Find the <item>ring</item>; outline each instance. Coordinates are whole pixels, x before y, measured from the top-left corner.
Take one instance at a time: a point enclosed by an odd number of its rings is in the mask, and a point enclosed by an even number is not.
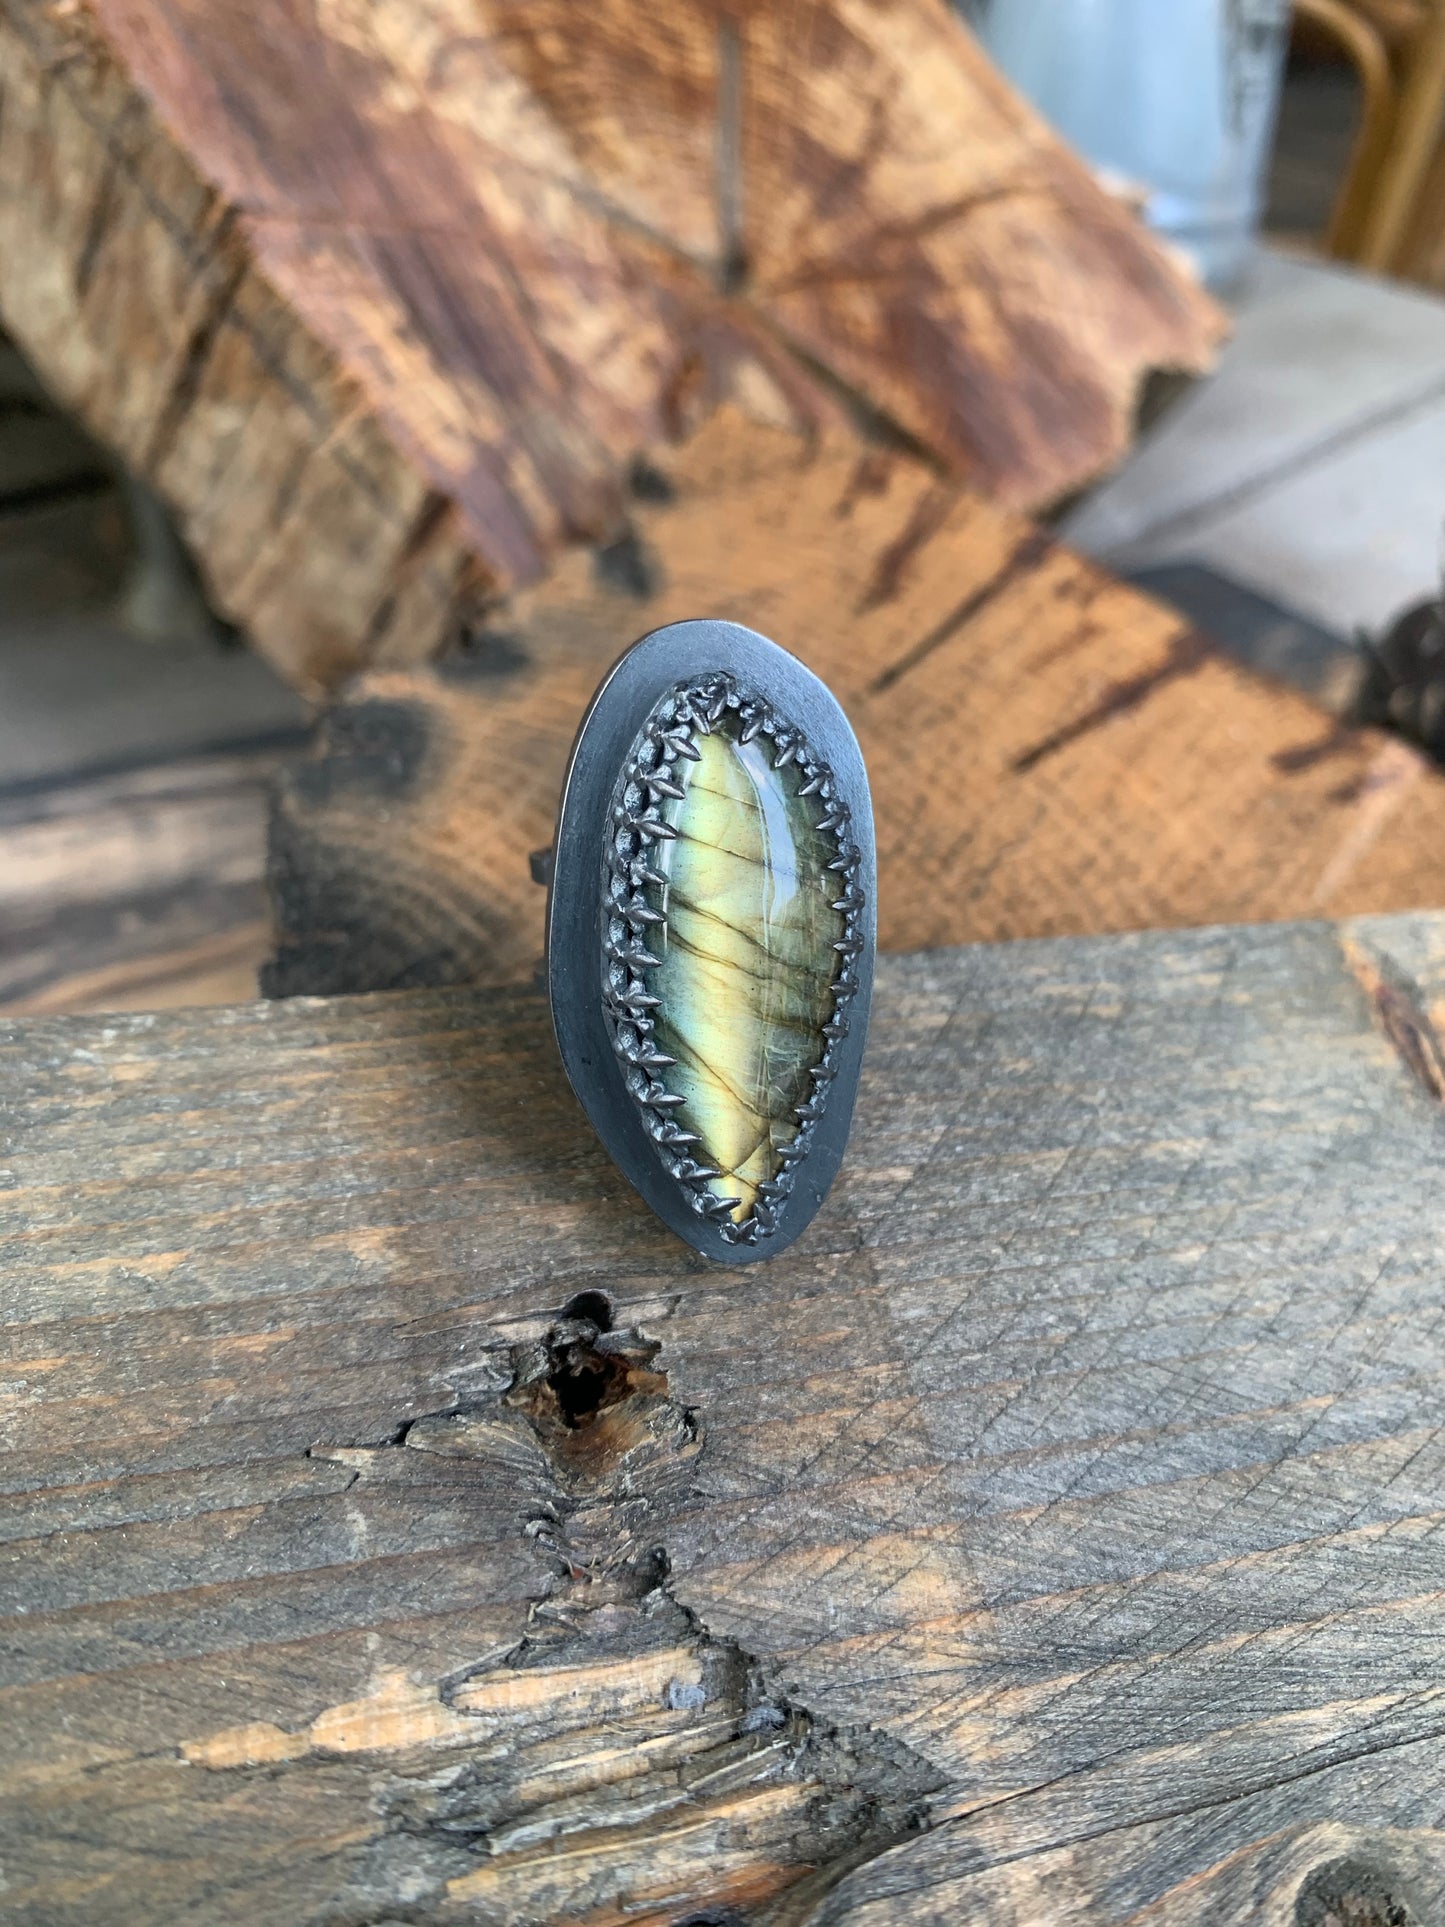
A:
[[[554,1028],[568,1078],[605,1148],[653,1211],[703,1255],[732,1264],[775,1254],[804,1230],[829,1190],[846,1146],[866,1034],[876,942],[876,866],[871,805],[861,750],[839,705],[823,683],[776,643],[734,623],[705,619],[662,627],[635,644],[605,677],[581,723],[565,779],[549,878],[547,980]]]

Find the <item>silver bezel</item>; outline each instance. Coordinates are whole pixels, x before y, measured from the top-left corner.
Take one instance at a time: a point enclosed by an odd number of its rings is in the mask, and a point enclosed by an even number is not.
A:
[[[728,1244],[756,1244],[776,1231],[780,1207],[793,1190],[794,1170],[810,1153],[815,1130],[826,1113],[838,1047],[849,1034],[848,1010],[857,988],[855,963],[865,944],[859,929],[865,899],[858,885],[859,854],[850,829],[851,811],[830,768],[813,750],[802,727],[778,716],[769,701],[724,672],[673,689],[657,704],[645,722],[613,791],[604,881],[602,997],[622,1075],[662,1163],[682,1188],[694,1212],[712,1219]],[[797,1133],[782,1151],[779,1174],[761,1185],[757,1203],[744,1221],[733,1222],[730,1208],[739,1201],[715,1198],[705,1187],[720,1174],[691,1154],[698,1141],[671,1114],[682,1102],[660,1074],[670,1063],[653,1041],[655,1007],[647,974],[661,962],[648,948],[655,927],[667,920],[646,901],[647,887],[664,881],[649,865],[651,846],[674,835],[661,814],[663,799],[684,794],[678,764],[697,755],[695,739],[722,724],[730,712],[736,717],[742,743],[764,737],[772,744],[774,768],[796,763],[802,778],[798,794],[818,796],[825,812],[816,827],[830,840],[839,896],[832,905],[843,919],[828,1022],[821,1027],[820,1062],[809,1070],[813,1093],[793,1110]]]
[[[861,753],[836,699],[804,665],[762,636],[730,622],[697,621],[671,625],[642,639],[614,667],[592,701],[575,743],[562,796],[548,905],[547,973],[553,1020],[566,1072],[594,1127],[617,1164],[660,1217],[704,1255],[732,1265],[773,1254],[797,1237],[815,1213],[837,1170],[846,1143],[866,1033],[876,938],[876,875],[871,807]],[[648,921],[636,866],[659,823],[647,800],[649,776],[663,780],[692,730],[712,726],[731,706],[749,732],[770,734],[777,757],[802,762],[807,785],[828,805],[822,825],[837,845],[842,960],[813,1095],[800,1108],[799,1133],[759,1212],[738,1226],[701,1191],[707,1176],[668,1129],[669,1093],[649,1072]]]

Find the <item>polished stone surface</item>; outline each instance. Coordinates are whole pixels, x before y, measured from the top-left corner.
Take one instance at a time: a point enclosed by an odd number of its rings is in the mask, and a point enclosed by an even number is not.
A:
[[[821,1027],[830,1017],[844,918],[831,904],[842,893],[841,879],[825,867],[837,853],[833,837],[815,829],[824,812],[818,797],[797,794],[803,779],[794,763],[775,770],[767,737],[741,743],[735,718],[726,718],[713,733],[695,738],[698,760],[673,766],[685,795],[665,800],[660,813],[678,834],[655,845],[650,859],[666,883],[649,888],[666,921],[649,932],[649,945],[662,962],[650,975],[649,990],[661,1000],[654,1017],[658,1048],[678,1060],[660,1080],[684,1100],[673,1115],[702,1141],[692,1154],[721,1173],[707,1185],[715,1197],[738,1200],[731,1214],[738,1223],[749,1215],[760,1187],[780,1170],[779,1150],[798,1134],[793,1112],[813,1091],[808,1074],[824,1053]]]

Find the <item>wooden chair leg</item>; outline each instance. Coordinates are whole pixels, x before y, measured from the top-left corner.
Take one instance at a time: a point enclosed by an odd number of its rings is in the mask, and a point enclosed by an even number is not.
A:
[[[1335,200],[1326,235],[1326,250],[1337,259],[1355,259],[1381,168],[1390,149],[1396,106],[1396,90],[1388,49],[1380,32],[1345,0],[1296,0],[1297,12],[1337,42],[1352,60],[1360,79],[1362,96],[1360,120],[1347,168]]]
[[[1411,52],[1390,149],[1383,163],[1357,257],[1363,266],[1385,273],[1395,267],[1445,120],[1445,0],[1437,0]]]

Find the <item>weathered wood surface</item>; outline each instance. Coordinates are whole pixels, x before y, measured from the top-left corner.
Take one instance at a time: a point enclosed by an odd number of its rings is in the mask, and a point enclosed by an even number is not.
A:
[[[0,11],[0,313],[57,392],[180,511],[217,600],[297,682],[316,691],[366,660],[418,660],[466,629],[489,594],[537,576],[560,544],[611,536],[623,518],[622,478],[632,455],[689,429],[729,394],[762,418],[908,444],[934,465],[1027,507],[1064,497],[1121,456],[1148,376],[1206,367],[1222,328],[1214,306],[998,78],[942,0],[792,0],[783,8],[614,0],[581,8],[551,0],[391,0],[369,9],[311,0],[6,0]]]
[[[286,758],[280,747],[214,753],[0,793],[0,1015],[227,1003],[256,996],[258,970],[274,949],[274,932],[263,878],[269,789]]]
[[[885,960],[857,1128],[841,1181],[803,1242],[769,1266],[709,1269],[651,1220],[598,1150],[566,1088],[535,996],[457,992],[15,1025],[0,1032],[5,1443],[0,1781],[6,1920],[28,1927],[137,1923],[773,1921],[847,1927],[900,1923],[1428,1923],[1445,1904],[1440,1254],[1445,920],[1424,917],[1001,947]]]
[[[272,825],[271,874],[282,944],[265,982],[274,995],[528,978],[541,954],[542,894],[529,881],[527,853],[550,842],[562,771],[577,723],[606,665],[646,629],[707,612],[758,626],[817,669],[844,703],[867,755],[879,825],[881,942],[890,949],[1025,936],[1390,910],[1445,903],[1445,781],[1423,756],[1387,735],[1340,726],[1298,694],[1249,674],[1174,614],[1049,540],[1020,517],[937,481],[907,458],[826,448],[808,455],[790,438],[722,415],[688,445],[638,473],[631,538],[593,557],[575,555],[439,672],[378,672],[358,682],[324,725],[316,756],[285,777]]]

